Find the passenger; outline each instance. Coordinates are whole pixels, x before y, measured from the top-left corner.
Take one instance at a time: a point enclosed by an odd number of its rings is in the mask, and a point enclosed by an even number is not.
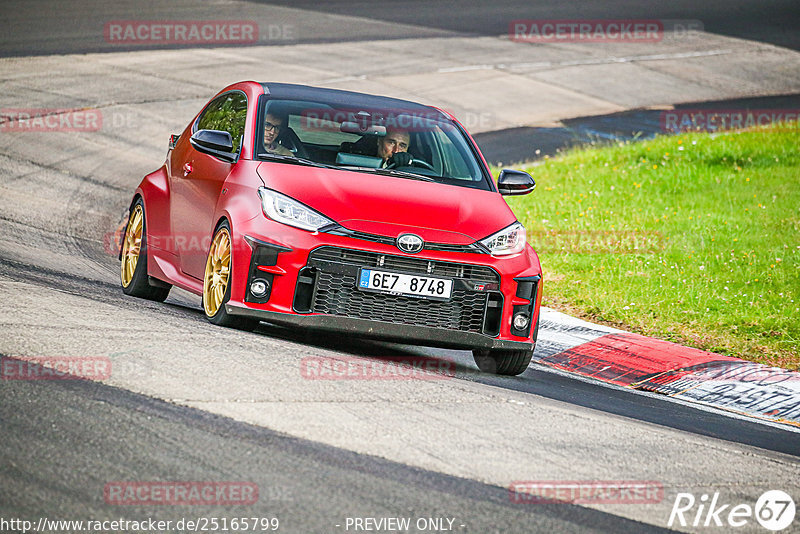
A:
[[[288,120],[286,116],[279,116],[268,112],[265,118],[263,141],[264,147],[268,152],[280,155],[295,156],[289,149],[278,143],[278,139],[281,133],[286,130],[288,124]]]

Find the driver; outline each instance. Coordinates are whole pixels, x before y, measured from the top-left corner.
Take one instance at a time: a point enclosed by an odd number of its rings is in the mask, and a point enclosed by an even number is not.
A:
[[[386,136],[377,138],[377,154],[383,161],[380,167],[384,168],[393,163],[396,167],[402,167],[409,166],[413,159],[411,154],[407,152],[409,147],[410,139],[410,135],[408,131],[390,127],[387,127]]]
[[[271,113],[267,113],[265,118],[263,140],[264,148],[270,153],[289,156],[295,156],[290,150],[277,142],[279,135],[286,129],[288,122],[286,117],[276,115]]]

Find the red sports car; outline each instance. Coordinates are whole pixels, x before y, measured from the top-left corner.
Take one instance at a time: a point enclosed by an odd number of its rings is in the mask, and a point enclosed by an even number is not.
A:
[[[126,294],[163,302],[173,285],[202,296],[203,312],[213,324],[248,329],[263,321],[300,328],[311,328],[424,345],[471,349],[480,370],[517,376],[528,367],[536,342],[541,295],[541,267],[536,253],[526,241],[526,231],[500,195],[526,194],[536,186],[528,173],[503,169],[496,184],[475,142],[456,119],[443,110],[403,100],[344,91],[278,83],[239,82],[224,89],[207,104],[180,135],[171,136],[165,165],[143,178],[134,195],[120,253],[122,289]]]

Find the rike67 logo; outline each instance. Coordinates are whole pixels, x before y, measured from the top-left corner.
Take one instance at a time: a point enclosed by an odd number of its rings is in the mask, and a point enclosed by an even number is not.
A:
[[[704,493],[698,500],[692,493],[678,493],[672,508],[667,526],[696,527],[725,527],[726,529],[742,527],[750,524],[753,518],[764,528],[775,532],[784,530],[792,524],[796,513],[795,503],[790,495],[780,490],[771,490],[765,492],[759,497],[754,506],[744,503],[734,505],[730,503],[723,503],[720,499],[720,495],[717,491],[711,497]]]

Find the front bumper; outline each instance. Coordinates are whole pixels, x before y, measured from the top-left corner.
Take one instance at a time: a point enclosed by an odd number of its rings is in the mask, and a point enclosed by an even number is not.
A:
[[[535,347],[541,291],[540,279],[541,269],[535,252],[528,246],[525,252],[510,257],[498,258],[483,254],[435,250],[412,255],[405,254],[389,243],[367,241],[350,236],[307,232],[287,227],[262,218],[257,218],[234,225],[234,242],[239,241],[242,246],[235,247],[231,297],[225,308],[228,313],[286,326],[307,328],[424,345],[468,349],[530,350]],[[407,299],[393,295],[365,293],[356,289],[356,278],[360,267],[427,276],[454,279],[453,298],[446,302],[435,302],[425,299]],[[266,297],[257,300],[247,290],[255,277],[263,278],[272,289]],[[526,329],[519,331],[512,326],[512,316],[522,312],[531,319]]]
[[[306,328],[348,334],[355,334],[367,338],[389,340],[438,347],[513,350],[533,350],[535,346],[535,332],[533,342],[515,341],[492,338],[479,334],[454,330],[391,323],[347,317],[326,315],[295,315],[250,308],[227,303],[225,309],[228,314],[252,318],[283,326]]]

